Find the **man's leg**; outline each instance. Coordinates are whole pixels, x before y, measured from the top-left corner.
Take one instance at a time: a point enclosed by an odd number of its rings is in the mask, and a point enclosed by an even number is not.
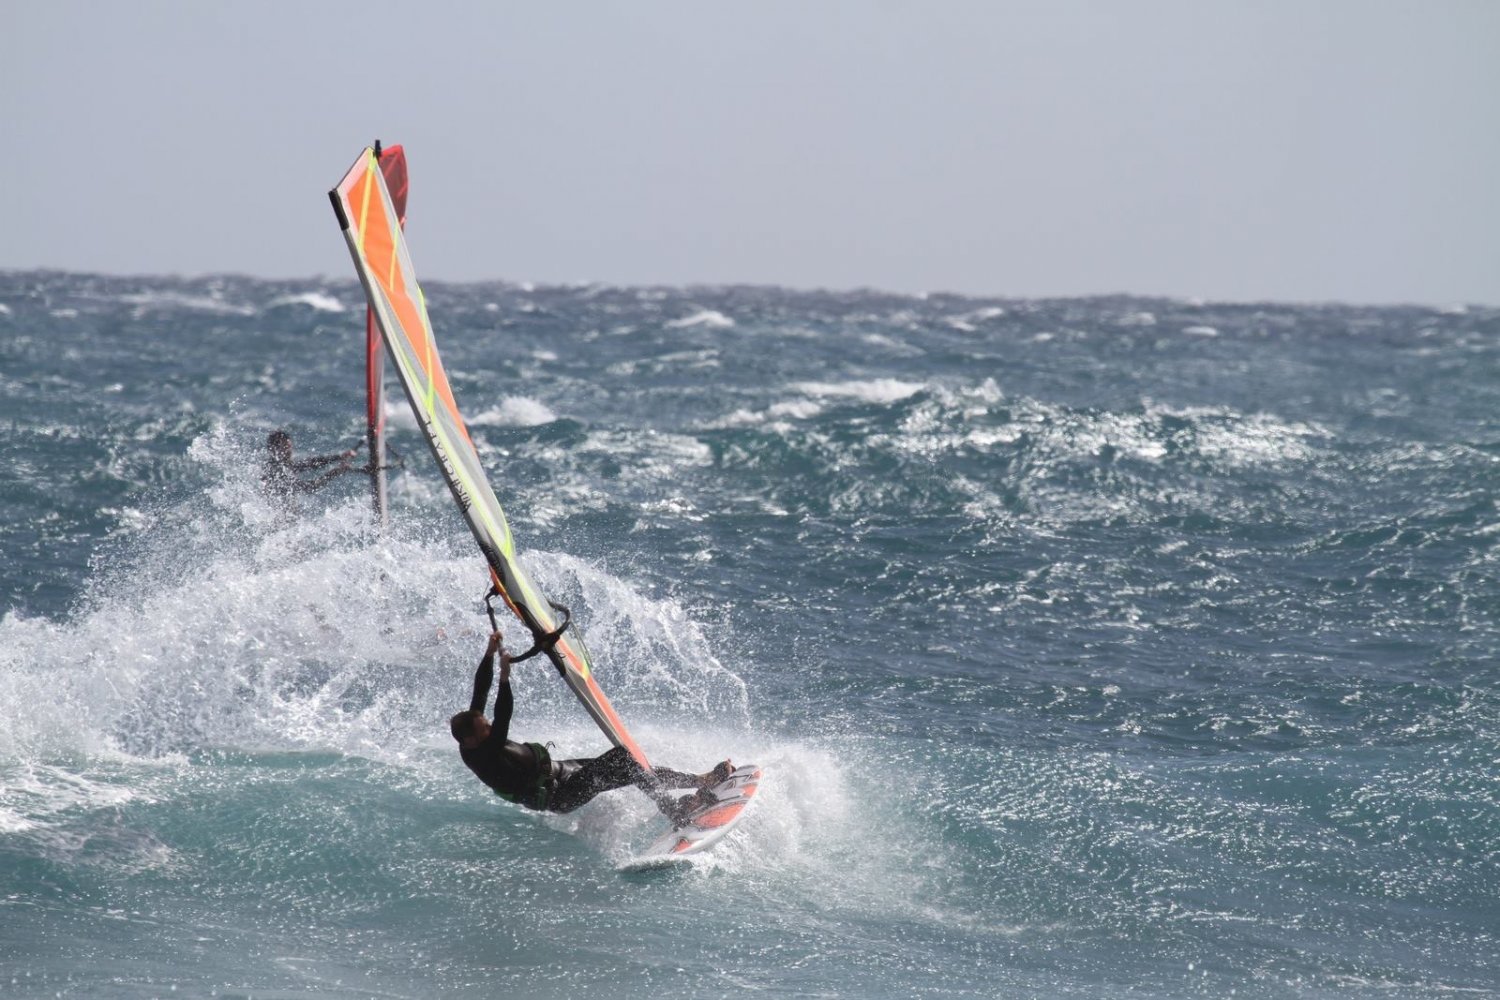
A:
[[[703,776],[681,772],[663,767],[654,767],[653,772],[660,787],[675,789],[692,788],[700,787],[704,784]],[[640,776],[644,782],[644,773]]]
[[[616,747],[596,758],[566,760],[562,762],[563,774],[554,789],[548,808],[552,812],[567,813],[577,809],[599,794],[635,783],[642,772],[637,764],[623,748]]]
[[[670,816],[673,800],[659,793],[663,789],[703,788],[707,778],[717,775],[723,764],[708,776],[696,775],[660,767],[652,769],[656,780],[654,784],[625,748],[616,747],[596,758],[566,760],[562,762],[563,774],[555,788],[548,807],[551,812],[566,813],[575,810],[600,793],[634,784],[650,796],[664,813]]]

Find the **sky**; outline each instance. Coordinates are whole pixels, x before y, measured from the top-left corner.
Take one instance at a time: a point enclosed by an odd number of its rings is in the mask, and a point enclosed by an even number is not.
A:
[[[412,257],[423,280],[775,285],[1028,296],[1134,293],[1210,299],[1500,305],[1500,2],[1351,0],[1041,0],[669,2],[522,3],[384,2],[101,2],[3,0],[0,16],[0,269],[52,268],[120,274],[238,273],[277,278],[353,277],[326,192],[373,139],[406,146],[412,182],[408,227]]]

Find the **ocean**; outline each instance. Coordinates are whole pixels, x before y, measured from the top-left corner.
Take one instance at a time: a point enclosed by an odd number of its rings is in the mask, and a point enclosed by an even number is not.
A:
[[[532,814],[495,798],[463,768],[447,731],[484,645],[486,570],[392,381],[392,526],[377,533],[362,476],[344,476],[282,518],[257,488],[266,433],[286,427],[301,457],[358,446],[363,430],[363,295],[353,280],[135,277],[0,271],[0,994],[9,997],[1500,997],[1500,425],[1500,309],[1222,303],[1127,297],[1045,300],[729,287],[659,288],[430,283],[425,290],[448,372],[529,568],[583,628],[604,689],[654,761],[698,771],[725,757],[765,767],[763,791],[743,825],[698,865],[663,873],[618,871],[659,829],[645,796],[621,789],[566,817]],[[541,660],[517,665],[514,735],[586,757],[608,743]]]

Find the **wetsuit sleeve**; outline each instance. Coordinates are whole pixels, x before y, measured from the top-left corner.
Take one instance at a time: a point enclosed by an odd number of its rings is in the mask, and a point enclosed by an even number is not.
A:
[[[497,691],[490,739],[505,742],[508,738],[508,729],[513,711],[513,695],[510,681],[506,679],[501,681]]]
[[[482,713],[493,681],[494,654],[489,654],[482,658],[476,671],[469,710]],[[497,715],[498,711],[498,695],[497,697]]]
[[[302,472],[309,471],[327,466],[348,459],[344,454],[333,454],[331,455],[317,456],[295,461],[290,464],[295,471]]]
[[[293,480],[293,489],[299,494],[311,494],[320,490],[334,479],[347,472],[356,470],[342,468],[331,471],[313,480]]]

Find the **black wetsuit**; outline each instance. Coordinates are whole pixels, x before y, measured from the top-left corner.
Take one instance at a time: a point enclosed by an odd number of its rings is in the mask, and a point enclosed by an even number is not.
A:
[[[562,813],[574,811],[600,793],[634,784],[651,794],[651,784],[643,769],[623,747],[616,747],[595,758],[553,760],[541,744],[521,744],[507,738],[513,709],[513,693],[508,679],[499,684],[495,700],[492,726],[488,738],[474,749],[459,747],[464,764],[497,794],[530,808]],[[485,655],[476,672],[469,710],[482,713],[492,684],[494,655]],[[659,767],[652,769],[658,787],[666,789],[698,788],[699,776]]]

